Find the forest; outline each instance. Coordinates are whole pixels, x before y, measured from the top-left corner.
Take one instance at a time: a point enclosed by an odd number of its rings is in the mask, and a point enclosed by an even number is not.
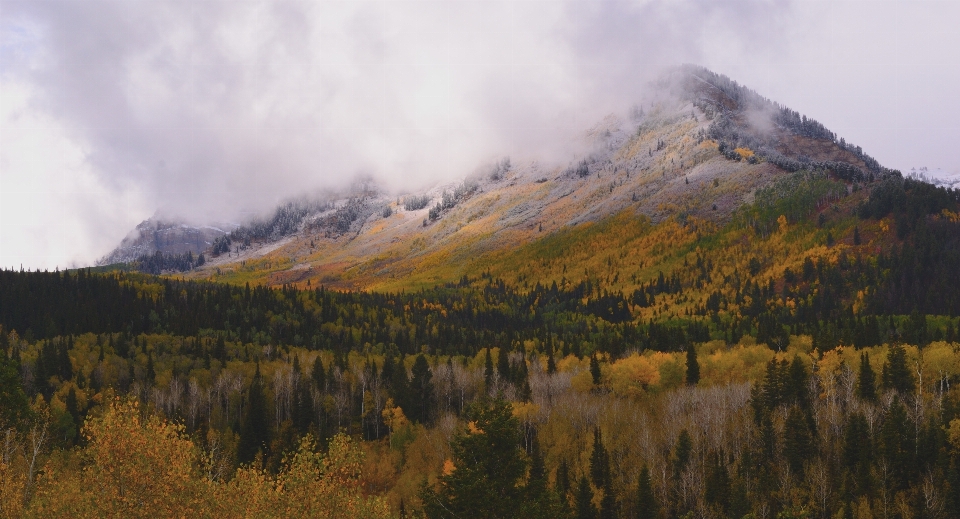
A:
[[[240,286],[121,271],[0,272],[0,424],[5,436],[0,471],[0,517],[169,515],[375,517],[777,518],[960,517],[960,331],[960,193],[894,175],[863,184],[824,170],[800,170],[757,192],[755,200],[721,227],[681,217],[657,225],[624,217],[549,237],[486,268],[430,288],[389,291],[341,291],[321,286]]]

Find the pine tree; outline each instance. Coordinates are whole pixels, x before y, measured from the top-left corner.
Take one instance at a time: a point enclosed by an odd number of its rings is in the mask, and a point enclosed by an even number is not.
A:
[[[674,463],[674,477],[678,479],[686,467],[689,461],[693,446],[691,437],[686,429],[682,429],[679,434],[676,446],[675,446],[673,459]]]
[[[426,516],[431,519],[444,518],[507,518],[518,517],[523,501],[523,487],[519,484],[526,473],[526,463],[521,455],[518,419],[513,416],[511,403],[501,398],[494,399],[482,398],[468,408],[467,415],[469,425],[466,429],[457,433],[451,443],[453,470],[439,477],[438,489],[425,488],[421,495]]]
[[[497,371],[501,381],[508,382],[512,382],[512,375],[509,363],[509,353],[506,347],[501,347],[498,353],[497,366]]]
[[[610,479],[610,464],[609,455],[602,442],[601,432],[599,428],[595,428],[593,446],[590,459],[590,473],[591,481],[595,487],[600,488],[605,486]]]
[[[909,393],[913,390],[914,382],[914,378],[912,373],[907,366],[906,353],[903,347],[899,344],[895,344],[890,347],[884,369],[883,384],[886,389],[893,389],[902,395]]]
[[[411,400],[410,405],[412,410],[411,417],[423,424],[428,424],[432,416],[435,398],[433,389],[433,385],[431,381],[432,375],[429,365],[424,355],[421,354],[416,357],[412,370],[412,377],[410,383],[410,394]]]
[[[730,478],[726,465],[723,460],[722,454],[714,452],[710,456],[706,471],[704,483],[705,487],[705,492],[704,496],[707,503],[718,507],[725,515],[729,508],[730,502],[729,503],[731,489]]]
[[[871,366],[869,359],[869,355],[866,351],[861,354],[861,359],[858,380],[856,390],[857,396],[864,401],[875,402],[877,398],[876,389],[876,376]]]
[[[547,373],[552,374],[556,373],[557,369],[556,362],[552,353],[548,355],[547,362]]]
[[[642,468],[638,479],[637,502],[637,508],[636,519],[654,519],[658,516],[659,510],[659,506],[652,487],[652,483],[648,467],[645,463]]]
[[[582,475],[579,482],[575,498],[575,514],[576,519],[596,519],[596,510],[592,503],[593,493],[586,475]]]
[[[590,365],[589,367],[592,378],[593,383],[595,386],[599,386],[601,381],[601,371],[599,361],[596,354],[590,356]]]
[[[488,392],[490,390],[493,378],[493,365],[491,352],[491,348],[486,348],[484,371],[484,376],[485,386]]]
[[[693,343],[689,343],[687,348],[686,357],[686,383],[689,385],[697,385],[700,379],[700,367],[697,358],[697,353]]]
[[[240,463],[249,463],[254,460],[258,452],[265,450],[269,442],[269,426],[262,377],[260,372],[259,363],[257,363],[254,377],[248,389],[241,428],[237,454]]]
[[[321,392],[325,390],[325,370],[321,359],[319,355],[317,355],[312,366],[311,373],[311,380],[315,389]]]
[[[792,406],[789,412],[784,428],[783,448],[785,457],[791,470],[796,474],[802,474],[805,462],[809,459],[813,452],[812,438],[806,417],[798,406]]]
[[[15,427],[22,424],[25,419],[30,415],[30,407],[29,400],[23,388],[21,376],[13,359],[9,358],[5,349],[0,349],[0,428]],[[0,337],[5,337],[5,331],[0,329]]]
[[[156,375],[152,356],[152,352],[149,352],[146,367],[146,382],[151,385],[155,383]]]
[[[571,489],[571,485],[569,473],[569,467],[565,459],[562,459],[556,473],[555,486],[555,490],[565,501],[568,494]]]

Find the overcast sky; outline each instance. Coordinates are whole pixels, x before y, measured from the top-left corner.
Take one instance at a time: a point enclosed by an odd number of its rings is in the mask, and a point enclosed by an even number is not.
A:
[[[341,184],[359,174],[373,174],[400,191],[463,176],[485,160],[504,155],[563,161],[565,143],[608,113],[625,111],[641,97],[645,81],[663,67],[687,62],[703,65],[821,122],[886,165],[906,171],[919,165],[960,173],[960,30],[960,1],[599,0],[569,1],[326,1],[0,0],[0,267],[50,268],[92,264],[138,223],[159,210],[197,220],[235,219],[239,210],[266,210],[283,198]]]

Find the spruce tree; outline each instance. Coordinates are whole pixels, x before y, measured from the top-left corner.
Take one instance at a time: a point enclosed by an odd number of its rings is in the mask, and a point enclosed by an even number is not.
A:
[[[725,514],[729,510],[731,488],[730,477],[722,454],[714,452],[710,455],[706,471],[704,483],[705,487],[705,492],[704,496],[707,503],[716,507]]]
[[[652,487],[652,483],[648,466],[644,464],[641,470],[638,480],[636,519],[654,519],[658,516],[659,510],[659,505],[657,501]]]
[[[907,365],[905,349],[899,344],[895,344],[890,347],[884,369],[883,381],[885,389],[893,389],[902,395],[909,393],[913,390],[914,382],[914,377]]]
[[[579,481],[575,498],[575,515],[576,519],[596,519],[596,510],[592,503],[593,493],[586,475],[583,475]]]
[[[6,351],[0,349],[0,428],[20,426],[30,414],[30,405],[29,400],[23,388],[21,376],[13,359],[9,358]],[[5,331],[0,329],[0,336],[5,336]]]
[[[439,477],[438,489],[425,488],[421,495],[426,516],[430,519],[445,518],[479,519],[484,518],[509,518],[518,517],[522,506],[524,489],[521,483],[527,468],[520,449],[519,422],[512,412],[512,404],[501,398],[494,399],[482,398],[468,408],[467,415],[469,426],[455,435],[451,443],[453,470]]]
[[[784,437],[783,444],[784,456],[791,470],[796,474],[802,474],[804,465],[813,453],[812,436],[805,415],[798,406],[792,406],[789,412],[784,428]]]
[[[259,363],[257,363],[254,377],[248,389],[244,410],[243,420],[241,426],[237,455],[240,463],[249,463],[253,461],[259,451],[265,451],[269,441],[269,428],[263,384],[263,380],[260,372]]]
[[[866,351],[861,354],[861,359],[856,391],[857,396],[864,401],[875,402],[877,398],[876,389],[876,377],[869,360],[869,355]]]
[[[687,345],[686,358],[686,383],[689,385],[697,385],[700,379],[700,366],[697,357],[697,353],[693,343]]]
[[[593,446],[590,459],[590,475],[591,481],[595,487],[600,488],[605,486],[610,479],[610,468],[609,455],[602,442],[601,432],[599,428],[595,428]]]
[[[485,386],[488,392],[491,388],[493,376],[493,365],[491,352],[491,348],[486,348],[484,371],[484,376]]]
[[[596,354],[590,355],[590,363],[589,367],[592,379],[594,385],[599,386],[601,382],[601,371],[599,361]]]
[[[432,416],[435,398],[434,394],[433,385],[431,381],[432,375],[429,365],[424,355],[421,354],[416,357],[412,370],[412,377],[410,383],[410,405],[412,412],[410,417],[424,424],[428,424]]]
[[[674,469],[674,477],[678,479],[687,465],[693,448],[691,437],[686,429],[682,429],[679,434],[676,446],[675,446],[673,459]]]
[[[505,347],[501,347],[498,352],[497,367],[497,371],[502,382],[510,382],[513,380],[509,362],[509,350]]]

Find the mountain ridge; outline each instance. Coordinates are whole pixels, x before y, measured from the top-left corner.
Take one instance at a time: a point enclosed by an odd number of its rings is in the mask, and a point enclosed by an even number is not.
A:
[[[580,142],[584,150],[566,165],[535,161],[512,165],[507,158],[453,183],[403,197],[391,196],[370,182],[355,185],[351,190],[314,201],[291,202],[279,207],[272,217],[243,225],[211,242],[206,265],[184,274],[189,277],[272,284],[317,282],[352,289],[395,285],[394,281],[447,261],[462,261],[527,244],[565,228],[603,220],[625,212],[646,218],[655,224],[671,218],[694,218],[721,223],[729,220],[737,209],[753,200],[754,193],[784,175],[799,170],[824,170],[853,189],[857,185],[900,173],[886,168],[815,121],[771,101],[725,77],[696,66],[683,66],[660,78],[648,100],[625,116],[610,115],[585,132]],[[413,198],[430,199],[426,205],[408,204]],[[450,281],[436,275],[434,282]]]

